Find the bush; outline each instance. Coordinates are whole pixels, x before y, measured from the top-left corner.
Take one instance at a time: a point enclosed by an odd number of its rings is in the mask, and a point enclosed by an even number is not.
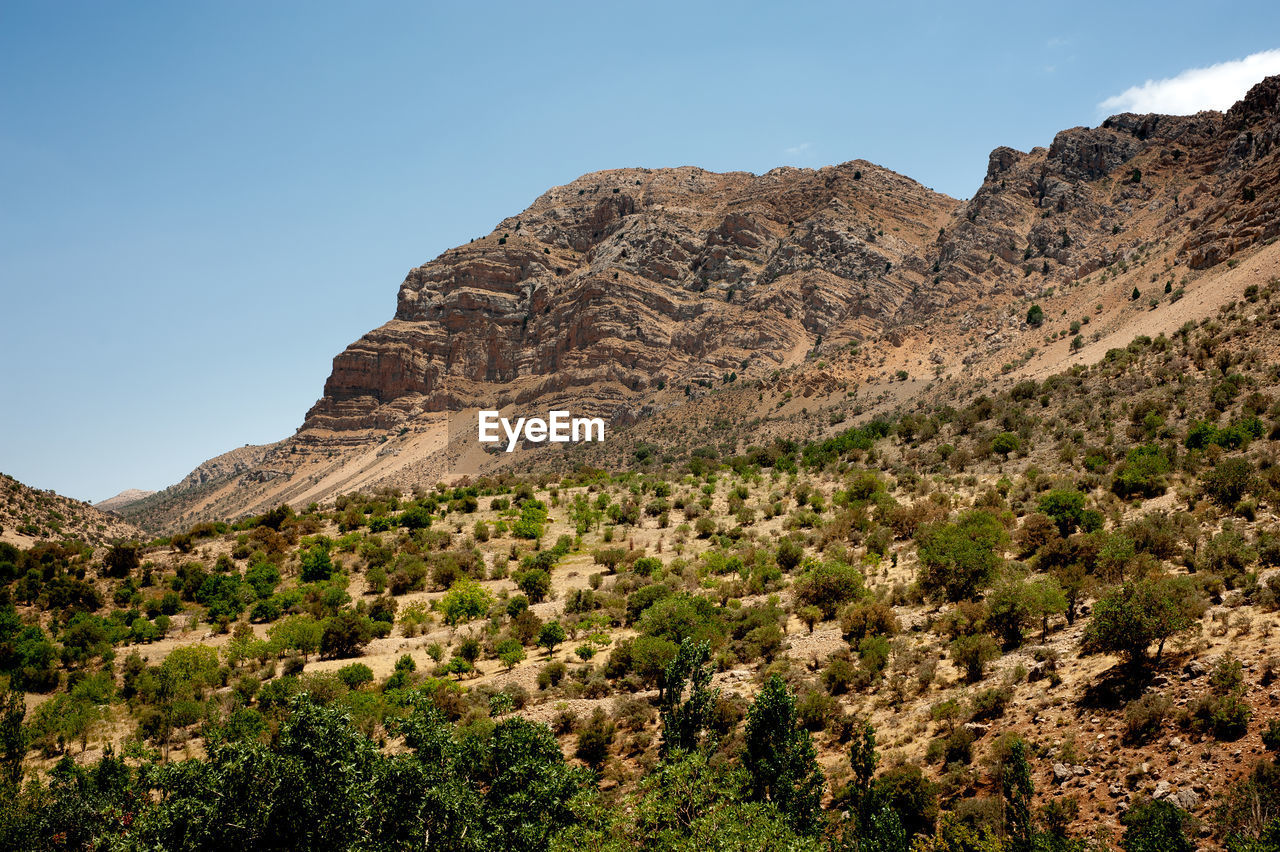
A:
[[[794,590],[797,602],[804,606],[816,606],[821,613],[823,621],[834,618],[841,605],[849,601],[861,598],[864,594],[863,577],[856,568],[839,562],[829,561],[821,563],[811,562],[803,575],[795,581]]]
[[[1211,732],[1217,740],[1235,740],[1244,735],[1253,712],[1244,696],[1245,688],[1242,663],[1229,653],[1217,661],[1209,676],[1209,690],[1191,703],[1187,711],[1187,724],[1194,730]]]
[[[1000,654],[998,647],[992,638],[984,634],[957,637],[950,645],[950,655],[953,663],[964,670],[967,682],[974,683],[981,681],[985,675],[985,667],[987,663],[999,658]]]
[[[1215,502],[1228,507],[1233,507],[1248,493],[1256,487],[1253,464],[1249,460],[1237,457],[1222,460],[1201,477],[1201,485],[1206,495]]]
[[[556,686],[560,683],[567,672],[567,667],[563,662],[555,661],[547,664],[540,670],[537,679],[538,687],[544,690],[550,687]]]
[[[360,663],[352,663],[337,670],[337,677],[350,689],[354,690],[366,683],[372,682],[374,678],[373,672],[367,665]]]
[[[533,568],[518,573],[513,576],[517,586],[531,603],[539,603],[545,600],[550,593],[551,587],[551,580],[548,572],[539,568]]]
[[[1148,498],[1158,496],[1167,490],[1167,483],[1165,477],[1171,467],[1168,457],[1160,447],[1153,445],[1143,445],[1130,450],[1124,462],[1118,467],[1112,483],[1112,491],[1123,499],[1137,496]]]
[[[439,601],[438,607],[443,614],[445,623],[452,626],[481,617],[488,612],[492,602],[490,593],[473,580],[465,579],[457,581]]]
[[[803,560],[804,550],[801,544],[790,538],[785,538],[779,544],[775,559],[778,565],[784,572],[790,572]]]
[[[1003,432],[996,435],[992,438],[991,445],[992,451],[1006,458],[1012,453],[1017,451],[1021,447],[1021,442],[1019,438],[1015,433],[1009,432]]]
[[[343,610],[325,621],[321,642],[321,655],[339,658],[355,656],[361,653],[363,648],[374,637],[374,628],[368,616],[349,610]]]
[[[303,552],[301,556],[301,580],[306,583],[327,581],[332,574],[334,567],[330,557],[329,546],[322,544],[316,544]]]
[[[1172,707],[1172,702],[1167,696],[1157,693],[1151,693],[1129,703],[1125,711],[1125,724],[1124,741],[1131,744],[1140,744],[1148,742],[1158,734]]]
[[[614,724],[606,715],[602,708],[597,707],[589,719],[578,732],[575,756],[595,771],[599,771],[608,757],[609,747],[614,739],[616,729]]]
[[[900,632],[900,624],[891,607],[886,604],[878,602],[848,604],[840,614],[840,625],[845,638],[851,641],[859,641],[868,635],[893,636]]]
[[[1076,530],[1084,515],[1085,495],[1073,489],[1054,489],[1045,494],[1038,502],[1039,511],[1054,521],[1061,536],[1066,537]]]
[[[876,801],[882,802],[896,814],[907,837],[932,833],[938,812],[937,797],[937,787],[925,776],[918,765],[906,763],[885,771],[873,784],[873,795]]]
[[[1121,843],[1124,852],[1194,852],[1196,846],[1188,837],[1191,817],[1188,813],[1165,800],[1140,799],[1120,819],[1125,828]]]

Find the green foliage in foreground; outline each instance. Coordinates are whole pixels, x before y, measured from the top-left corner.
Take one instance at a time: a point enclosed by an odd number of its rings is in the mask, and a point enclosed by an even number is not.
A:
[[[407,750],[386,755],[340,711],[316,705],[305,695],[295,698],[277,739],[269,746],[252,737],[211,744],[208,757],[164,764],[145,759],[138,766],[108,753],[96,766],[80,767],[67,756],[54,768],[46,784],[35,780],[0,804],[0,850],[82,849],[437,850],[545,850],[553,835],[574,821],[569,802],[585,790],[591,774],[567,764],[550,729],[516,718],[504,720],[485,733],[457,731],[431,703],[413,699],[413,710],[395,727]]]

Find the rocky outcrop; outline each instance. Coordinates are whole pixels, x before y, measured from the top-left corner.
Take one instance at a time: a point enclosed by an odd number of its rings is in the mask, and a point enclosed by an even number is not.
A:
[[[684,383],[701,373],[776,368],[787,353],[837,329],[879,329],[891,325],[904,301],[925,279],[933,234],[957,202],[870,163],[857,161],[820,170],[780,169],[758,176],[742,173],[715,174],[698,169],[620,170],[589,175],[546,193],[518,217],[506,220],[492,233],[410,272],[401,286],[395,319],[348,347],[336,360],[323,397],[308,414],[299,438],[304,441],[344,440],[336,435],[395,429],[425,412],[527,399],[576,387],[607,385],[621,389],[620,402],[643,394],[657,383]]]

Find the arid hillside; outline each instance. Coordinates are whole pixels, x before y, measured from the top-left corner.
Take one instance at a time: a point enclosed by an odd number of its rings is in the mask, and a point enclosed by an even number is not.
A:
[[[138,527],[87,503],[29,487],[6,475],[0,473],[0,541],[26,548],[37,542],[72,539],[91,545],[102,545],[116,540],[140,537],[144,534]]]

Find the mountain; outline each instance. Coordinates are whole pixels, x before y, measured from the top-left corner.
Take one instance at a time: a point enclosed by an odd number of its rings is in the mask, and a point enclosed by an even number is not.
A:
[[[1280,232],[1279,76],[1260,82],[1231,110],[1184,116],[1117,114],[1096,128],[1074,127],[1029,152],[997,147],[974,198],[961,202],[860,159],[819,170],[780,168],[764,174],[714,173],[695,168],[614,170],[590,174],[548,192],[492,232],[412,270],[400,286],[396,315],[337,355],[322,395],[294,436],[214,468],[121,511],[153,529],[172,529],[200,518],[257,511],[283,501],[299,505],[382,483],[406,485],[479,472],[519,460],[488,456],[463,437],[474,432],[474,409],[519,406],[522,412],[561,407],[606,418],[623,432],[649,414],[699,399],[726,379],[835,389],[854,385],[884,393],[904,375],[1019,377],[1102,356],[1106,347],[1087,344],[1173,330],[1185,320],[1208,315],[1272,273],[1271,243]],[[1033,298],[1048,317],[1090,317],[1090,340],[1054,336],[1025,320]]]
[[[0,540],[21,547],[28,547],[38,542],[74,540],[97,546],[121,540],[148,538],[138,527],[85,502],[62,496],[50,491],[34,489],[5,474],[0,473]]]
[[[112,512],[152,495],[154,491],[138,489],[126,489],[115,495],[92,505],[101,511]]]

